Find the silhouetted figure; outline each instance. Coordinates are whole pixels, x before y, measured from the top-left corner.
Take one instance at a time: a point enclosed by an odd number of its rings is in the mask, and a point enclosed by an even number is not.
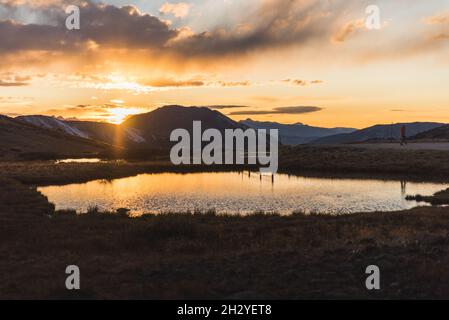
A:
[[[403,145],[407,145],[406,134],[406,129],[405,125],[403,125],[400,130],[400,145],[403,146]]]

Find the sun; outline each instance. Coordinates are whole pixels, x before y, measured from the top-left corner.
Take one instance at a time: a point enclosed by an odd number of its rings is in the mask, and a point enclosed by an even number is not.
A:
[[[142,113],[142,110],[135,108],[115,107],[116,108],[112,108],[108,109],[109,115],[106,120],[110,123],[117,124],[121,124],[128,116],[137,114]]]

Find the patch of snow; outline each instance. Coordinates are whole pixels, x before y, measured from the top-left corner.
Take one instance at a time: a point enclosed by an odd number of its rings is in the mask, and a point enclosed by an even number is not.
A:
[[[127,138],[134,142],[139,143],[144,143],[147,141],[141,135],[140,130],[133,128],[127,128],[125,131],[127,135]]]
[[[17,118],[18,119],[39,127],[63,132],[69,135],[85,138],[89,138],[88,134],[76,128],[72,127],[66,123],[53,117],[41,116],[22,116]]]

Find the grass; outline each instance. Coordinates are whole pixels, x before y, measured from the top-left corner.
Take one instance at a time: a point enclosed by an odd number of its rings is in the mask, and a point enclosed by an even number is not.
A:
[[[252,299],[349,298],[449,298],[449,209],[428,207],[393,213],[371,213],[337,216],[309,215],[299,212],[287,217],[257,213],[247,216],[217,215],[213,212],[153,215],[131,218],[124,215],[102,213],[94,208],[84,215],[76,215],[74,211],[54,212],[54,208],[34,189],[12,180],[2,179],[0,189],[2,206],[0,212],[0,255],[7,258],[0,263],[0,299],[31,298],[45,299],[60,298],[115,299],[132,298],[141,299],[248,298]],[[65,266],[76,263],[81,269],[81,292],[71,292],[64,289]],[[381,270],[381,291],[371,292],[364,288],[365,268],[371,264],[377,264]]]
[[[449,152],[428,150],[423,151],[411,150],[367,149],[360,148],[336,146],[327,147],[299,146],[297,147],[281,147],[279,158],[279,172],[299,174],[307,176],[323,176],[327,177],[397,179],[424,181],[442,181],[446,182],[449,175]],[[165,160],[136,161],[110,161],[95,163],[61,163],[57,165],[50,161],[0,162],[0,175],[28,184],[44,185],[55,184],[63,184],[89,181],[95,179],[110,179],[126,177],[143,173],[174,172],[222,171],[259,170],[258,166],[241,165],[237,166],[204,165],[176,166]]]
[[[330,176],[339,176],[347,174],[374,175],[399,178],[426,180],[448,180],[444,177],[449,175],[449,152],[445,151],[429,150],[406,150],[384,149],[369,149],[360,147],[342,146],[298,146],[296,147],[285,147],[281,148],[279,158],[279,165],[280,171],[301,173],[316,172]]]
[[[365,213],[337,216],[326,216],[296,212],[288,217],[271,214],[256,213],[248,216],[217,215],[213,212],[176,213],[128,218],[125,209],[115,213],[103,213],[93,206],[86,214],[78,215],[72,210],[55,212],[54,207],[33,185],[79,182],[102,178],[116,178],[146,172],[205,170],[201,167],[178,168],[164,162],[116,162],[85,164],[54,164],[49,161],[0,163],[0,254],[2,258],[0,265],[0,299],[32,298],[45,299],[59,298],[116,299],[187,299],[218,298],[240,299],[361,298],[449,298],[449,207],[421,207],[406,211],[387,213]],[[449,172],[449,157],[446,153],[410,151],[406,154],[380,150],[373,151],[354,148],[320,148],[300,147],[282,150],[288,155],[281,155],[281,170],[292,172],[321,172],[338,175],[342,172],[357,174],[395,174],[433,179]],[[69,292],[64,287],[66,265],[77,264],[81,270],[81,291]],[[381,272],[381,291],[365,290],[365,268],[372,264],[379,265]],[[206,167],[212,171],[220,168]]]
[[[448,205],[449,203],[449,189],[447,189],[435,193],[434,195],[430,196],[414,195],[416,196],[407,196],[406,199],[409,200],[413,200],[419,202],[425,202],[429,203],[433,205]]]

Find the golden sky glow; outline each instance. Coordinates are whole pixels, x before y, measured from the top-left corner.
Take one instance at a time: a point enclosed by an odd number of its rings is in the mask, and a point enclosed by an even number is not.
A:
[[[219,111],[236,120],[248,118],[289,123],[299,122],[327,127],[340,126],[363,127],[378,123],[421,121],[449,122],[449,6],[448,0],[380,0],[375,3],[380,7],[381,30],[368,30],[363,23],[366,16],[365,9],[372,1],[356,0],[298,0],[294,1],[272,0],[252,0],[132,1],[0,0],[0,113],[12,116],[24,114],[42,114],[119,123],[129,115],[149,111],[167,104],[207,106],[221,106]],[[69,31],[65,28],[65,7],[70,4],[78,4],[81,10],[81,29]],[[281,108],[294,106],[316,107],[312,109],[288,109],[296,112],[287,112]],[[314,110],[305,113],[300,110]]]

